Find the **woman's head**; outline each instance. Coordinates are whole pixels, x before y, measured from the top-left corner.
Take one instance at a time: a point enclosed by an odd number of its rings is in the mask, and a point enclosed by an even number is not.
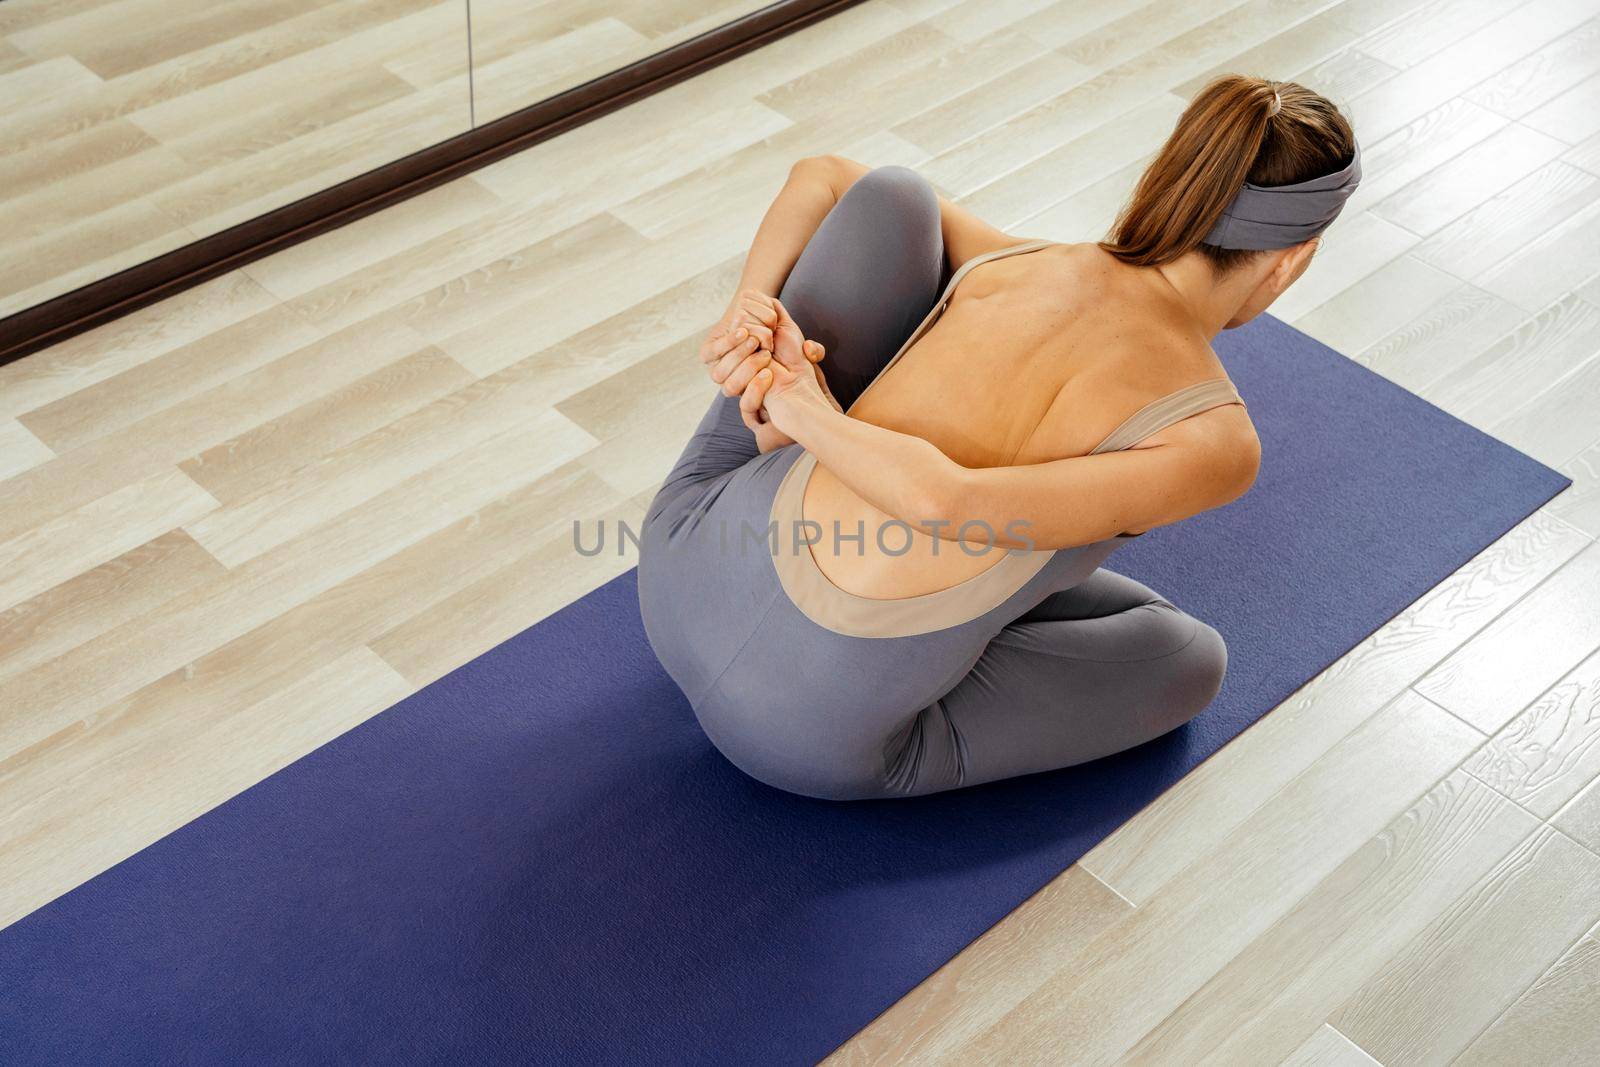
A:
[[[1356,141],[1348,121],[1329,100],[1299,84],[1228,74],[1209,83],[1186,108],[1175,129],[1143,175],[1102,248],[1126,264],[1159,267],[1196,252],[1219,276],[1249,266],[1267,283],[1247,304],[1261,303],[1238,321],[1258,313],[1304,270],[1321,229],[1330,221],[1359,178]],[[1242,217],[1263,206],[1297,224],[1277,227],[1226,218],[1232,205]],[[1310,194],[1274,200],[1273,187],[1312,182]],[[1254,204],[1240,197],[1247,184],[1253,187]],[[1334,181],[1313,182],[1334,175]]]

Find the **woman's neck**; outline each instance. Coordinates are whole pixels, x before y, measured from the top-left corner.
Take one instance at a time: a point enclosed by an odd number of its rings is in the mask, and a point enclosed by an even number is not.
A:
[[[1191,252],[1155,269],[1207,339],[1212,339],[1223,330],[1244,305],[1261,280],[1248,265],[1219,275],[1201,253]]]

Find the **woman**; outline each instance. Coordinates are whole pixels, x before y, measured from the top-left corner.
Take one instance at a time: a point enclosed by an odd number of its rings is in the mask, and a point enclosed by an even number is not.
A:
[[[1008,236],[947,201],[910,170],[825,157],[800,162],[758,229],[736,298],[701,352],[722,390],[647,512],[638,583],[647,635],[715,745],[749,775],[786,790],[835,800],[916,795],[1073,765],[1148,741],[1195,717],[1219,691],[1227,653],[1218,633],[1138,583],[1098,567],[1126,539],[1231,501],[1253,484],[1260,451],[1248,414],[1207,342],[1259,314],[1306,269],[1318,240],[1360,178],[1356,145],[1348,122],[1329,101],[1298,85],[1228,75],[1199,93],[1146,173],[1106,242],[1076,245]]]

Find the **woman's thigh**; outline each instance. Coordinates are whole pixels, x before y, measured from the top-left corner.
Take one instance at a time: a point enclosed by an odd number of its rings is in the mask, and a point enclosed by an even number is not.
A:
[[[848,408],[935,304],[946,272],[937,194],[927,180],[905,166],[874,167],[855,182],[824,219],[798,259],[779,295],[804,334],[825,346],[822,368],[835,397]]]

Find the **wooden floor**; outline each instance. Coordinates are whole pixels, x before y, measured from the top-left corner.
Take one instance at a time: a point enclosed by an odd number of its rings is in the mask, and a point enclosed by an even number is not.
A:
[[[1016,233],[1069,239],[1096,236],[1196,84],[1222,68],[1300,79],[1348,105],[1363,140],[1368,177],[1311,271],[1273,312],[1487,431],[1563,468],[1577,483],[1229,745],[840,1050],[839,1062],[1401,1064],[1591,1063],[1600,1038],[1600,322],[1600,0],[1159,0],[872,0],[807,30],[455,183],[0,370],[0,924],[11,922],[631,565],[631,559],[574,555],[571,518],[635,518],[709,396],[693,348],[729,294],[757,219],[796,157],[827,151],[917,167],[951,195]]]

